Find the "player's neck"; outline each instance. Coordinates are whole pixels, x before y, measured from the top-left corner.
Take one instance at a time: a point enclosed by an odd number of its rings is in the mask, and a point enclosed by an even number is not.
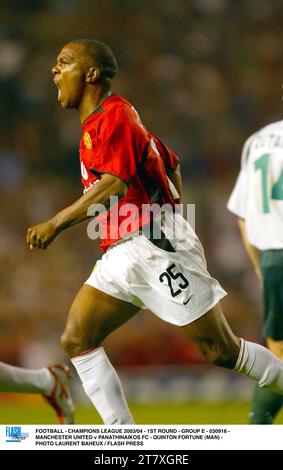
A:
[[[91,87],[84,95],[78,109],[80,114],[80,118],[81,124],[104,102],[107,97],[111,95],[111,90],[106,90],[102,88]]]

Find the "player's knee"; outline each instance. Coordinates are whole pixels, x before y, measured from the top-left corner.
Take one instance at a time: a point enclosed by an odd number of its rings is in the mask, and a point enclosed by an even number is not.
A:
[[[97,347],[100,345],[94,338],[81,337],[77,335],[72,335],[66,331],[62,334],[60,342],[62,347],[66,353],[70,357],[74,357],[84,352]]]
[[[62,347],[66,353],[68,355],[71,357],[75,356],[78,348],[79,348],[79,342],[75,339],[77,338],[73,337],[66,332],[64,332],[61,337],[60,342]]]

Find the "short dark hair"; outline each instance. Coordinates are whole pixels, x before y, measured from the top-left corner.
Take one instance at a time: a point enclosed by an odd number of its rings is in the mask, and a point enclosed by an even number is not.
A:
[[[118,66],[117,61],[110,47],[104,43],[96,40],[90,39],[77,39],[70,42],[76,44],[81,44],[84,48],[86,54],[93,62],[93,63],[99,67],[101,72],[101,76],[106,78],[111,79],[115,76],[118,70]]]

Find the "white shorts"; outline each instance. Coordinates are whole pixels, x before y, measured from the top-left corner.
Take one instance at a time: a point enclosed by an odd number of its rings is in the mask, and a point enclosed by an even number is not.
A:
[[[227,294],[217,281],[211,277],[206,268],[206,262],[202,246],[191,227],[180,214],[173,214],[166,217],[165,225],[160,226],[176,252],[166,251],[156,246],[144,234],[138,234],[134,237],[111,246],[96,264],[92,273],[85,283],[102,291],[107,294],[135,305],[141,308],[147,308],[164,321],[181,326],[191,323],[206,313],[222,298]],[[175,234],[172,238],[172,225],[174,221]]]

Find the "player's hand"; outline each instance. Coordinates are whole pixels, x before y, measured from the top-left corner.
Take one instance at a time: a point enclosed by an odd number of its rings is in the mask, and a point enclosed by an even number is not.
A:
[[[58,236],[60,232],[51,218],[50,220],[41,223],[32,227],[28,228],[27,233],[26,239],[27,243],[31,249],[36,248],[42,249],[46,249],[54,240]]]

